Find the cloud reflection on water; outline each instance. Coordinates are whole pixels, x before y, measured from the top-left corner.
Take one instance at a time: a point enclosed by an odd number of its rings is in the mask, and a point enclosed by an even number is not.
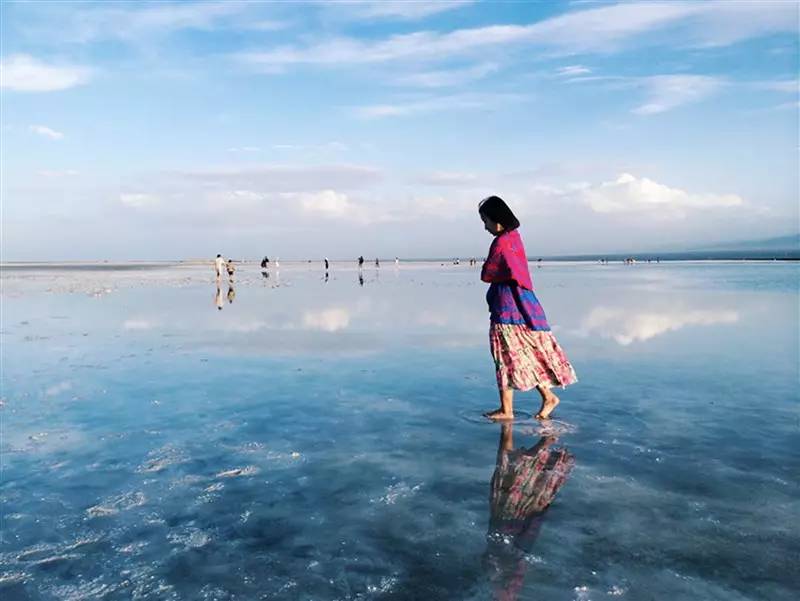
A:
[[[621,308],[600,306],[593,309],[582,321],[581,331],[584,335],[597,334],[604,338],[612,339],[622,346],[628,346],[635,342],[644,342],[663,334],[681,329],[688,326],[699,325],[733,324],[739,321],[739,312],[732,310],[705,309],[692,310],[679,308],[663,310],[633,311],[627,308]]]
[[[349,311],[343,308],[335,307],[313,312],[306,312],[303,317],[303,323],[304,329],[319,330],[330,332],[334,332],[345,329],[349,326],[351,317]]]

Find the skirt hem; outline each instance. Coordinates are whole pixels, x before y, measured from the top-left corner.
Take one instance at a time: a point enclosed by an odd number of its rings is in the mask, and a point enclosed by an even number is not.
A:
[[[500,389],[510,389],[522,391],[528,391],[538,387],[549,388],[559,387],[564,388],[578,381],[573,368],[551,331],[533,330],[524,325],[492,323],[490,329],[490,346],[496,369],[497,384]]]

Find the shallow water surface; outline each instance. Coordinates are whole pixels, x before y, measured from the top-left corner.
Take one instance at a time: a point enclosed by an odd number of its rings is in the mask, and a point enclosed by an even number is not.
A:
[[[794,599],[799,586],[799,379],[798,264],[664,263],[633,265],[550,264],[532,270],[539,297],[581,381],[561,393],[562,403],[548,423],[530,419],[538,406],[532,394],[517,394],[518,421],[508,428],[486,422],[480,412],[497,407],[493,368],[488,352],[488,316],[476,267],[413,263],[359,271],[336,263],[326,277],[317,264],[292,264],[264,275],[252,264],[240,267],[235,284],[216,287],[208,267],[182,265],[141,269],[14,269],[2,273],[2,516],[0,548],[0,597],[4,599],[271,599],[280,600],[679,599]]]

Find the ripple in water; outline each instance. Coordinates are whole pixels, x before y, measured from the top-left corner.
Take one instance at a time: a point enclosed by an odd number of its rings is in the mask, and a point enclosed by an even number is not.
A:
[[[205,546],[211,539],[209,534],[197,528],[185,528],[177,532],[170,533],[167,538],[172,543],[184,546],[185,549],[199,548]]]
[[[479,424],[490,424],[503,423],[501,422],[492,420],[483,415],[483,411],[469,410],[465,410],[458,412],[459,417],[467,422]],[[533,414],[529,412],[516,410],[514,413],[515,418],[513,422],[515,425],[522,424],[539,423],[533,418]]]
[[[378,503],[388,505],[396,504],[397,500],[410,497],[420,490],[423,484],[418,484],[412,487],[404,482],[397,483],[387,487],[384,495],[376,499],[370,499],[370,503]]]
[[[242,468],[236,468],[220,472],[215,476],[218,478],[230,478],[242,476],[249,476],[257,474],[260,471],[258,467],[250,465]]]
[[[146,501],[145,495],[140,492],[130,492],[107,500],[86,510],[88,517],[102,517],[116,514],[122,511],[143,505]]]

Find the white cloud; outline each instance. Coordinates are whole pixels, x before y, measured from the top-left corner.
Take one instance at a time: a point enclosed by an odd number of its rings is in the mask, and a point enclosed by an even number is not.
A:
[[[41,170],[37,173],[43,177],[51,178],[70,177],[79,175],[79,172],[77,170],[67,169],[62,170]]]
[[[320,0],[320,4],[338,12],[347,11],[351,17],[363,19],[394,18],[409,20],[418,19],[456,9],[474,3],[476,0],[444,0],[421,2],[423,1],[393,0],[360,0],[333,2],[329,0]]]
[[[733,310],[700,310],[680,309],[641,311],[633,311],[629,308],[595,307],[583,321],[581,329],[584,334],[598,334],[602,337],[612,339],[622,346],[627,346],[635,342],[643,342],[663,334],[681,329],[687,326],[702,325],[729,324],[739,322],[739,313]]]
[[[28,127],[30,131],[44,137],[46,137],[52,140],[59,140],[65,137],[63,133],[42,125],[32,125]]]
[[[122,193],[119,197],[120,202],[125,206],[137,209],[150,207],[158,204],[159,200],[157,196],[151,194],[139,193]]]
[[[438,171],[424,175],[419,179],[420,183],[429,185],[444,186],[474,185],[477,180],[477,175],[469,173]]]
[[[773,110],[785,110],[790,109],[795,110],[800,109],[800,101],[794,101],[792,102],[782,103],[773,107],[772,106]]]
[[[248,21],[242,24],[243,27],[249,30],[256,31],[276,31],[288,28],[290,25],[287,21],[272,20],[264,19],[266,20]]]
[[[337,218],[342,218],[347,217],[353,214],[356,208],[350,201],[347,195],[333,190],[324,190],[319,192],[303,194],[299,197],[303,211],[307,214],[312,214],[326,217]]]
[[[685,74],[671,74],[645,77],[638,77],[611,75],[596,76],[590,75],[567,76],[566,83],[587,84],[592,83],[609,90],[621,90],[640,89],[644,91],[644,102],[632,109],[632,113],[640,115],[652,115],[665,112],[706,99],[722,89],[736,84],[720,77],[709,75]]]
[[[341,142],[333,141],[327,143],[317,144],[274,144],[270,147],[275,150],[290,151],[301,151],[324,152],[343,152],[349,150],[349,146]]]
[[[761,89],[778,92],[793,93],[795,94],[800,93],[800,81],[796,79],[792,80],[780,80],[756,82],[754,85]]]
[[[283,46],[260,52],[240,53],[237,58],[246,63],[270,70],[294,64],[315,64],[337,66],[345,64],[364,64],[403,60],[441,60],[455,56],[487,51],[493,48],[504,49],[512,45],[539,45],[567,54],[618,51],[635,40],[644,40],[647,44],[722,45],[774,32],[797,32],[797,7],[790,2],[676,2],[621,3],[574,11],[527,25],[495,25],[445,32],[421,31],[397,35],[373,41],[344,37],[330,39],[304,46]],[[665,32],[669,27],[680,28],[677,32],[659,37],[653,34]]]
[[[667,217],[685,217],[690,210],[738,207],[744,205],[743,198],[733,194],[695,194],[661,184],[647,178],[637,178],[629,174],[622,174],[616,180],[593,186],[585,186],[579,193],[583,201],[596,213],[631,213],[648,212]]]
[[[484,109],[522,100],[526,97],[516,94],[487,94],[465,93],[442,96],[435,96],[387,104],[368,105],[355,108],[355,113],[362,118],[373,119],[389,117],[399,117],[418,114],[445,111]]]
[[[111,3],[88,6],[70,4],[60,13],[57,7],[50,7],[45,11],[30,13],[28,26],[34,34],[46,35],[51,39],[82,43],[111,39],[119,39],[130,42],[151,41],[153,37],[187,29],[210,30],[227,25],[247,28],[248,22],[257,30],[267,26],[272,29],[281,27],[279,22],[260,20],[251,15],[255,3],[239,2],[198,2],[192,3],[162,2],[133,4]]]
[[[14,54],[5,59],[0,60],[0,88],[23,92],[43,92],[65,90],[85,83],[90,79],[91,70],[86,67],[50,64],[45,63],[29,55],[21,54]]]
[[[726,46],[747,39],[779,32],[793,33],[796,35],[800,26],[800,11],[796,2],[777,0],[718,0],[713,2],[695,3],[699,9],[691,33],[694,43],[699,46]]]
[[[244,190],[267,191],[271,193],[290,192],[314,192],[324,189],[348,189],[364,187],[377,183],[383,179],[383,172],[373,167],[346,164],[310,166],[269,164],[241,167],[226,167],[166,172],[167,178],[175,178],[182,182],[191,181],[201,183],[206,187],[224,190],[237,189]]]
[[[430,88],[458,86],[483,78],[492,73],[497,71],[499,67],[496,63],[481,63],[472,66],[458,69],[439,70],[420,72],[400,77],[396,80],[397,84]]]
[[[315,148],[334,151],[345,151],[349,150],[348,145],[342,142],[332,141],[316,147]]]
[[[324,11],[323,17],[326,22],[349,22],[390,20],[407,21],[420,20],[427,17],[450,11],[473,4],[477,0],[299,0],[296,4],[303,6],[301,10],[307,10],[308,5]]]
[[[644,83],[647,90],[647,98],[645,103],[632,110],[633,113],[641,115],[650,115],[665,112],[684,105],[700,101],[710,96],[720,89],[726,83],[721,78],[699,75],[662,75],[645,78]]]
[[[592,72],[590,68],[580,65],[570,65],[557,69],[557,73],[559,76],[572,77],[588,74]]]

